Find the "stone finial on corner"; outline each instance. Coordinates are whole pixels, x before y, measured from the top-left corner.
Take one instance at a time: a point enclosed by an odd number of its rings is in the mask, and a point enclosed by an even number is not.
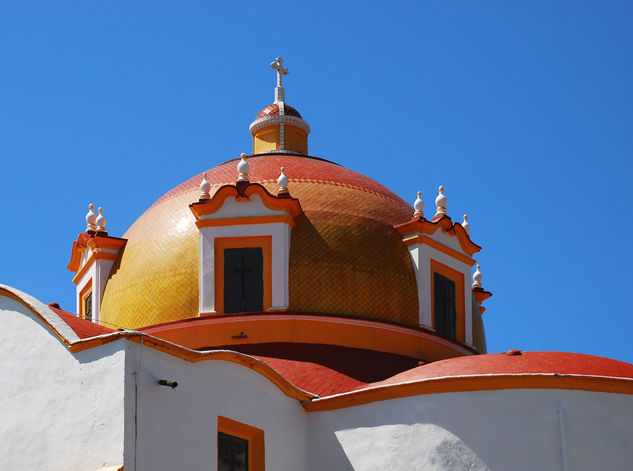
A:
[[[288,188],[288,182],[289,182],[288,178],[285,174],[285,167],[281,167],[280,171],[280,175],[277,181],[278,185],[279,185],[278,196],[284,196],[289,194]]]
[[[99,232],[106,232],[106,228],[105,227],[106,223],[106,219],[103,215],[103,208],[99,207],[98,210],[99,213],[95,220],[96,224],[96,230]]]
[[[210,190],[211,186],[206,177],[206,172],[202,174],[203,178],[199,188],[200,188],[201,194],[199,199],[202,200],[206,200],[210,199]]]
[[[424,207],[424,203],[421,197],[421,191],[417,191],[417,197],[414,203],[414,217],[422,217],[424,216],[423,211]]]
[[[480,270],[480,266],[479,263],[476,267],[476,271],[473,275],[473,281],[472,288],[482,288],[482,284],[483,276]]]
[[[470,225],[468,222],[468,215],[465,214],[463,217],[464,218],[462,223],[461,224],[467,234],[470,235],[470,229],[471,231]]]
[[[89,204],[89,210],[85,217],[87,225],[86,230],[87,231],[96,231],[97,229],[96,222],[97,216],[94,212],[94,206],[93,204]]]
[[[238,173],[238,177],[237,182],[244,182],[248,183],[249,181],[248,173],[250,168],[248,163],[245,159],[247,154],[241,153],[241,158],[237,166]]]
[[[447,213],[446,206],[447,202],[447,198],[444,194],[444,187],[440,186],[438,191],[439,191],[438,195],[435,200],[436,208],[436,212],[435,217],[448,214]]]

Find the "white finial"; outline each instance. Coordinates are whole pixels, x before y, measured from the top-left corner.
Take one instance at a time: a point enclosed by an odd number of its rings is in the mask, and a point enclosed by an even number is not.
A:
[[[200,197],[201,200],[209,199],[210,197],[210,188],[211,186],[206,177],[206,173],[207,172],[203,173],[203,177],[202,181],[200,185],[201,196]]]
[[[468,222],[468,215],[465,214],[463,217],[464,218],[462,223],[461,224],[467,234],[470,234],[470,225]]]
[[[440,185],[439,189],[439,193],[435,200],[436,208],[436,216],[438,215],[447,214],[446,207],[447,199],[445,195],[444,194],[444,187]]]
[[[96,218],[95,223],[96,221],[96,230],[100,232],[105,232],[106,219],[103,215],[103,208],[99,207],[98,210],[99,214]]]
[[[249,182],[248,173],[250,168],[248,163],[245,159],[246,155],[245,153],[241,153],[241,158],[237,166],[238,173],[239,173],[237,182],[243,181],[241,182]]]
[[[285,174],[285,167],[281,167],[281,172],[279,177],[277,181],[279,186],[279,193],[287,193],[288,191],[288,179],[286,175]]]
[[[277,73],[277,85],[275,89],[275,103],[285,103],[285,94],[282,82],[282,75],[288,75],[289,73],[288,69],[282,66],[283,61],[283,57],[277,57],[275,61],[271,62],[271,66]]]
[[[86,230],[87,231],[94,231],[97,229],[96,224],[96,220],[97,216],[94,212],[94,206],[93,204],[89,204],[89,210],[85,217],[87,225]]]
[[[473,282],[472,287],[475,288],[482,288],[482,284],[483,276],[480,270],[480,266],[479,264],[475,267],[477,268],[474,274],[473,275]]]
[[[417,198],[414,203],[414,217],[423,217],[424,202],[423,201],[421,197],[421,191],[417,191]]]

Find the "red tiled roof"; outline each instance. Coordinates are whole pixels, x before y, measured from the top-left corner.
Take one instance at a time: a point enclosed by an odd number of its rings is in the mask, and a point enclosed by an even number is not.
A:
[[[498,374],[546,374],[600,376],[626,378],[633,378],[633,364],[596,356],[575,353],[543,351],[545,352],[523,352],[511,355],[504,353],[458,357],[426,364],[395,375],[388,379],[372,384],[372,386],[402,383],[418,380],[445,377],[493,375]]]
[[[596,356],[563,352],[523,352],[519,355],[491,354],[458,357],[421,365],[418,360],[404,356],[338,346],[283,343],[216,347],[222,349],[238,351],[255,357],[265,362],[297,387],[323,397],[377,386],[392,385],[436,378],[468,376],[550,374],[633,378],[633,364]]]
[[[288,343],[267,343],[248,345],[233,345],[213,348],[232,350],[253,356],[263,361],[276,370],[297,387],[320,396],[327,396],[362,388],[373,382],[382,380],[420,364],[419,360],[405,356],[361,349],[329,345]]]
[[[278,104],[270,104],[261,109],[258,113],[255,119],[259,119],[268,116],[280,115],[280,108]],[[300,118],[302,118],[301,114],[297,110],[290,106],[286,104],[284,106],[284,115],[294,116]]]
[[[98,336],[115,332],[114,330],[86,320],[78,317],[73,314],[56,307],[56,303],[51,303],[48,307],[52,310],[78,335],[82,339]]]

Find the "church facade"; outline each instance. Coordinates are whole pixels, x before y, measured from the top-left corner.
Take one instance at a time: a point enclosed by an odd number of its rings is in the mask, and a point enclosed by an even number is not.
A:
[[[271,64],[277,75],[274,102],[260,110],[250,127],[254,153],[225,162],[185,181],[156,201],[120,238],[107,233],[103,210],[89,206],[85,229],[73,243],[69,265],[77,291],[74,313],[38,300],[10,286],[0,285],[0,356],[3,372],[0,408],[3,424],[0,456],[7,469],[88,470],[200,470],[239,471],[288,470],[629,470],[633,463],[633,364],[578,353],[516,351],[488,355],[483,321],[484,303],[490,296],[474,256],[482,248],[473,241],[466,215],[460,223],[450,218],[445,190],[440,186],[430,211],[419,192],[412,206],[378,182],[308,152],[309,123],[285,99],[283,77],[289,73],[280,57]]]

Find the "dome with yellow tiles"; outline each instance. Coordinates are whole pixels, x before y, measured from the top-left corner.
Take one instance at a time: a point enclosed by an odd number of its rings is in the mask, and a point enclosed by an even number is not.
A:
[[[413,212],[411,206],[385,187],[369,178],[331,162],[311,157],[286,154],[268,154],[248,157],[250,182],[261,184],[272,193],[277,193],[279,168],[283,166],[290,181],[288,187],[291,195],[299,201],[303,210],[291,231],[288,286],[289,296],[288,312],[317,313],[377,319],[414,326],[418,325],[418,303],[415,295],[416,281],[408,251],[394,225],[409,220]],[[188,204],[198,201],[200,176],[195,176],[167,193],[149,208],[126,232],[127,244],[108,281],[101,308],[101,321],[130,328],[199,316],[199,234]],[[232,160],[205,172],[213,194],[221,187],[236,182],[236,161]]]

